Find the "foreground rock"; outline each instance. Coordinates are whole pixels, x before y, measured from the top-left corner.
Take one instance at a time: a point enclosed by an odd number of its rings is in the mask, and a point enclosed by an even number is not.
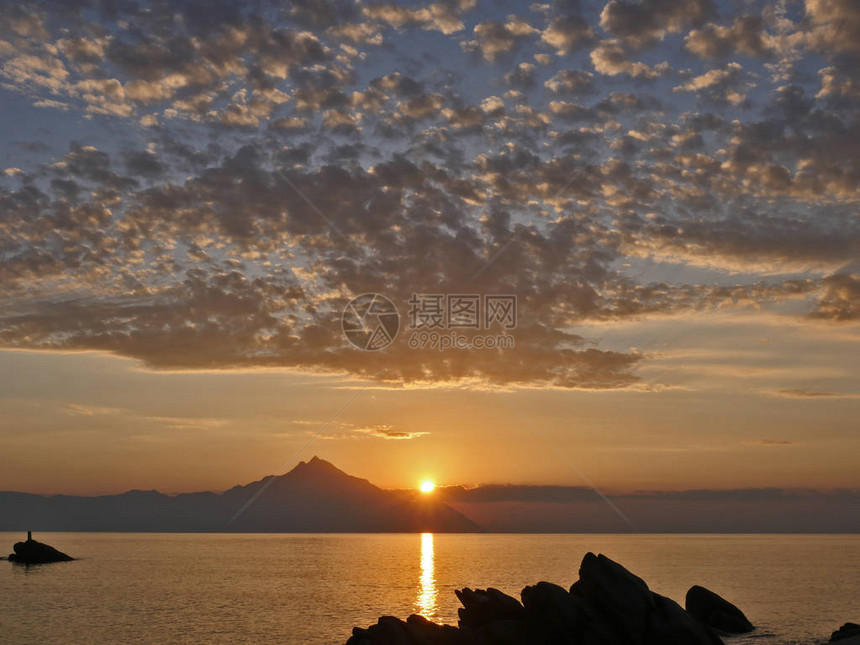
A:
[[[9,561],[27,564],[40,564],[73,560],[75,559],[49,545],[33,540],[30,532],[28,532],[28,540],[14,544],[13,549],[14,553],[9,555]]]
[[[569,590],[547,582],[525,587],[521,593],[521,602],[496,589],[474,590],[468,588],[455,592],[463,607],[458,610],[458,627],[437,625],[415,614],[404,621],[388,616],[380,618],[377,624],[365,629],[355,627],[347,645],[620,645],[721,645],[722,641],[709,626],[699,621],[675,602],[651,591],[645,582],[605,556],[587,553],[580,567],[580,578]]]
[[[851,622],[847,622],[831,635],[830,642],[834,642],[847,643],[849,638],[850,640],[860,642],[860,625]]]
[[[740,609],[717,594],[701,586],[693,586],[687,592],[685,602],[686,611],[701,622],[723,632],[738,634],[752,632],[754,627]]]

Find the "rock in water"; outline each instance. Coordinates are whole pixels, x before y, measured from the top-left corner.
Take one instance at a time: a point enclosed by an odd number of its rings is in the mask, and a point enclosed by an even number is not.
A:
[[[855,635],[842,638],[840,638],[836,641],[840,645],[860,645],[860,634]]]
[[[831,635],[830,642],[845,641],[846,639],[855,638],[860,639],[860,625],[851,622],[847,622]]]
[[[16,543],[13,547],[14,553],[9,555],[9,561],[26,564],[39,564],[74,560],[75,559],[49,545],[33,540],[28,532],[28,540]]]
[[[722,642],[711,627],[700,622],[682,608],[679,604],[672,600],[654,593],[655,603],[657,607],[657,612],[651,619],[648,639],[644,641],[651,645],[722,645]]]
[[[686,595],[685,605],[687,612],[703,623],[718,630],[729,633],[747,633],[753,630],[753,626],[740,609],[717,594],[703,587],[697,585],[690,588]]]
[[[348,645],[722,645],[722,641],[710,627],[698,621],[675,602],[650,591],[646,583],[609,558],[588,553],[582,561],[579,580],[569,590],[547,582],[525,587],[521,592],[522,603],[496,589],[460,589],[455,593],[463,605],[459,612],[459,626],[437,625],[419,616],[410,616],[405,622],[386,615],[368,629],[354,628]]]
[[[606,556],[587,553],[580,567],[580,579],[571,587],[570,594],[584,601],[591,618],[583,622],[583,634],[585,642],[603,645],[622,643],[626,645],[720,645],[721,641],[709,627],[699,623],[675,602],[651,591],[643,580]]]
[[[524,610],[521,604],[515,599],[494,588],[472,590],[468,587],[461,590],[454,590],[463,607],[458,610],[459,620],[459,628],[476,629],[496,621],[519,618]]]
[[[646,583],[619,564],[601,554],[596,556],[592,553],[587,553],[582,560],[579,571],[580,579],[571,586],[570,593],[587,601],[600,616],[600,622],[615,632],[619,642],[631,643],[640,643],[648,630],[649,619],[656,611],[655,600]]]

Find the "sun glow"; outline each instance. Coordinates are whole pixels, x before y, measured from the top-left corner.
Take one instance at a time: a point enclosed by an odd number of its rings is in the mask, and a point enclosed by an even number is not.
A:
[[[420,491],[425,494],[432,493],[436,486],[434,482],[428,480],[420,483]]]

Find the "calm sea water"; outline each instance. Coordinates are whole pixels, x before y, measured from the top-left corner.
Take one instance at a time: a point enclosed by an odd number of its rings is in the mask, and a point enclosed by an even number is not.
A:
[[[819,643],[828,640],[831,631],[848,620],[860,621],[860,536],[521,535],[273,535],[41,533],[33,536],[81,559],[75,562],[28,567],[0,561],[0,642],[5,645],[63,643],[196,643],[311,644],[344,643],[353,625],[367,626],[383,613],[403,617],[413,613],[456,624],[455,588],[494,586],[517,597],[522,586],[546,579],[568,587],[577,577],[578,565],[585,551],[603,552],[645,579],[654,590],[681,602],[689,585],[702,584],[736,603],[759,628],[754,638],[733,638],[731,643]],[[0,532],[0,548],[8,548],[23,536]]]

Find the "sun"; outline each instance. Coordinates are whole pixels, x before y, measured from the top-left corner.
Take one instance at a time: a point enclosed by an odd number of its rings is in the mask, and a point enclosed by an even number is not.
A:
[[[427,480],[420,483],[420,491],[425,494],[432,493],[436,486],[434,482]]]

